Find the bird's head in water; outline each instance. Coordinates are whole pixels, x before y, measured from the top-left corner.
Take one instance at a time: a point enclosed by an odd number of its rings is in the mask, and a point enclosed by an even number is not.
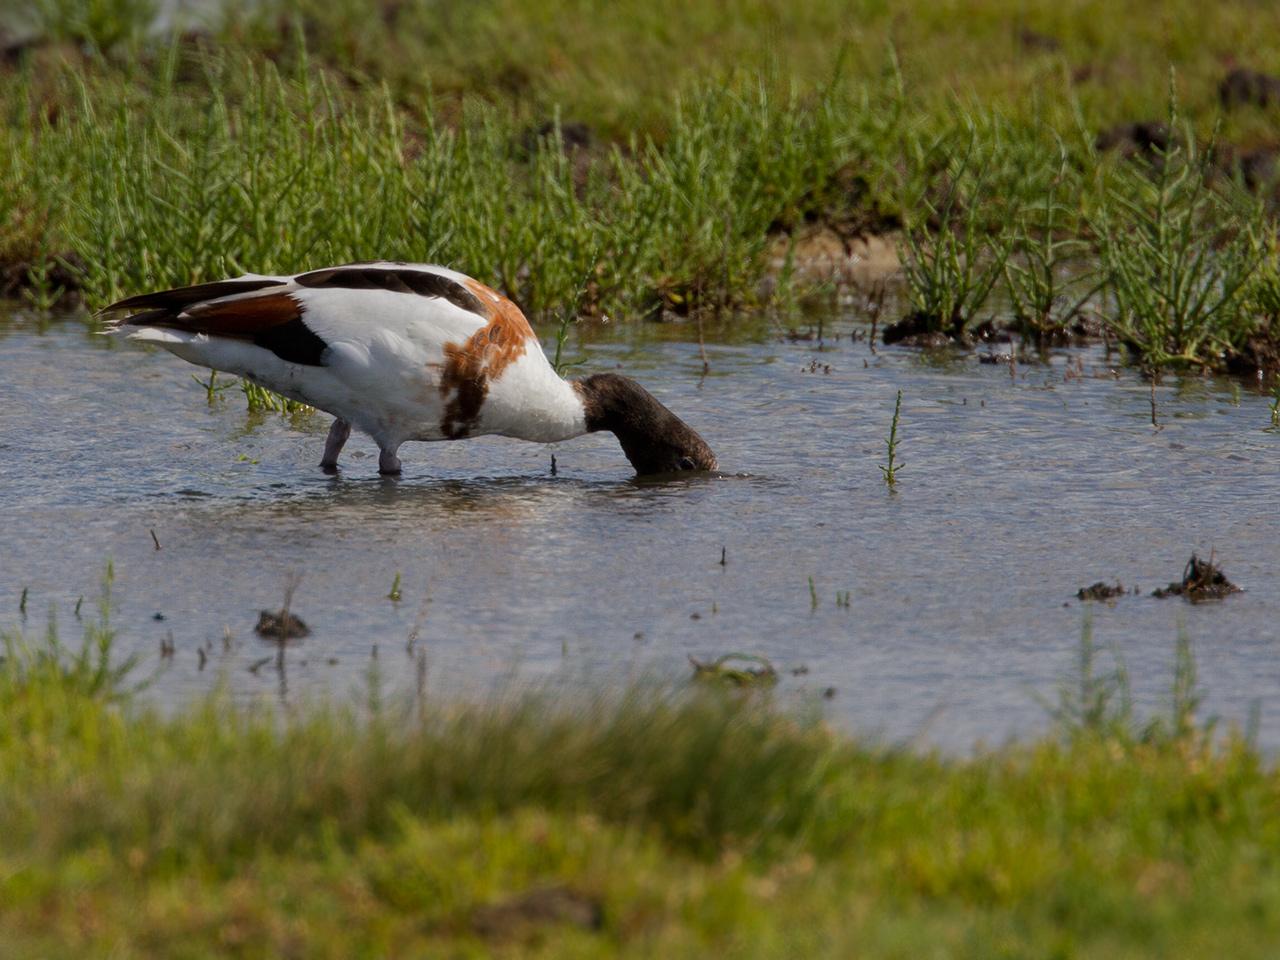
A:
[[[587,428],[591,432],[603,430],[614,433],[627,457],[639,475],[716,470],[717,458],[702,437],[634,380],[617,374],[597,374],[575,382],[582,396]]]

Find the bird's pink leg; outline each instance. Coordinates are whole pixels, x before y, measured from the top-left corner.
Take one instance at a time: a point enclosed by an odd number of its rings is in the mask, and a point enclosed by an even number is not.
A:
[[[327,471],[336,470],[339,455],[350,435],[351,424],[338,417],[332,424],[327,437],[322,460],[320,466]]]
[[[389,449],[384,448],[380,450],[379,465],[379,473],[386,475],[397,475],[401,473],[401,463],[394,448]]]

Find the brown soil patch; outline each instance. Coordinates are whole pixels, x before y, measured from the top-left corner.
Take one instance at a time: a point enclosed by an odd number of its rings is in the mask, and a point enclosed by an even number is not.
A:
[[[793,234],[777,234],[771,240],[767,254],[768,273],[767,284],[771,287],[787,267],[789,257],[793,278],[806,283],[832,282],[838,285],[868,288],[892,276],[902,269],[893,235],[871,235],[844,237],[830,226],[816,225],[801,228]]]

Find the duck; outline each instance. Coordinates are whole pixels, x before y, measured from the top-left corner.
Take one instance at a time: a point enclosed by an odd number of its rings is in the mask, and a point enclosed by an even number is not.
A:
[[[401,475],[400,446],[409,441],[442,441],[494,435],[551,444],[598,431],[612,432],[638,476],[716,470],[717,458],[701,436],[632,378],[610,372],[566,380],[555,371],[525,315],[509,298],[474,278],[444,266],[388,261],[373,261],[332,266],[284,276],[254,274],[135,295],[109,305],[100,314],[106,331],[162,348],[191,363],[235,375],[334,416],[319,466],[332,474],[353,428],[370,436],[379,447],[379,473]]]

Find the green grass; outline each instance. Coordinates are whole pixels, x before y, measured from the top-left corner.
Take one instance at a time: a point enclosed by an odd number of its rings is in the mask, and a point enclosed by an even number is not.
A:
[[[1197,154],[1193,141],[1187,136],[1167,152],[1154,157],[1150,164],[1129,165],[1112,172],[1112,181],[1093,224],[1101,239],[1102,260],[1115,308],[1104,313],[1104,322],[1136,358],[1153,367],[1178,365],[1212,367],[1239,350],[1258,324],[1249,308],[1250,282],[1267,252],[1263,238],[1270,229],[1253,201],[1229,188],[1213,190],[1207,160]]]
[[[895,404],[889,432],[886,438],[886,464],[878,465],[882,473],[884,481],[891,492],[895,489],[898,474],[904,466],[898,460],[897,453],[900,443],[899,432],[902,392],[899,388],[896,395]]]
[[[485,0],[464,4],[414,0],[365,4],[350,0],[269,0],[225,4],[226,13],[193,18],[216,48],[247,49],[290,65],[297,60],[291,29],[303,30],[312,56],[348,84],[388,84],[399,101],[412,102],[430,93],[454,104],[468,96],[516,106],[525,117],[547,120],[559,109],[567,120],[586,122],[600,134],[624,140],[634,131],[660,132],[671,118],[670,98],[711,80],[719,85],[762,74],[813,89],[829,84],[838,59],[842,83],[874,81],[899,66],[914,109],[934,110],[959,95],[963,100],[1069,127],[1076,104],[1097,125],[1163,117],[1167,69],[1174,64],[1186,83],[1185,107],[1198,123],[1217,112],[1216,86],[1228,61],[1280,73],[1280,52],[1271,39],[1280,27],[1280,12],[1270,5],[1239,0],[1207,7],[1189,0],[1118,5],[1096,0],[1000,0],[888,3],[883,0],[734,0],[692,4],[669,0]],[[149,0],[43,0],[46,33],[87,39],[117,62],[129,62],[148,50],[144,35]],[[1226,135],[1235,142],[1271,141],[1274,113],[1245,111],[1233,116]],[[67,28],[81,23],[97,24],[89,31]]]
[[[830,295],[831,285],[794,268],[813,230],[848,238],[901,225],[907,299],[917,327],[962,342],[991,315],[1034,340],[1054,339],[1080,312],[1096,313],[1143,366],[1244,367],[1271,364],[1280,337],[1267,272],[1255,270],[1275,226],[1271,210],[1241,193],[1213,164],[1228,151],[1274,144],[1275,107],[1243,106],[1224,112],[1216,93],[1229,61],[1280,71],[1280,58],[1261,40],[1280,12],[1241,1],[1204,10],[1187,0],[1154,6],[985,0],[979,5],[865,2],[729,0],[722,4],[596,4],[580,0],[486,1],[464,7],[416,0],[375,5],[288,0],[228,6],[196,38],[148,31],[148,0],[46,0],[34,21],[48,39],[4,69],[0,116],[11,147],[0,156],[0,258],[5,284],[46,308],[69,286],[81,287],[91,308],[127,293],[244,271],[281,272],[370,257],[446,262],[501,288],[538,318],[624,318],[680,316]],[[1114,123],[1169,115],[1170,74],[1189,142],[1159,165],[1098,155],[1094,135]]]
[[[986,144],[979,145],[979,132],[972,128],[961,143],[942,141],[937,148],[942,157],[941,197],[936,200],[926,194],[919,199],[922,221],[904,234],[905,258],[904,267],[907,295],[913,309],[911,316],[922,332],[937,333],[962,342],[1004,271],[1010,250],[1010,236],[1002,230],[990,230],[984,220],[989,208],[987,199],[997,192]]]
[[[312,703],[282,712],[234,705],[219,693],[167,714],[153,711],[132,691],[134,674],[112,661],[106,602],[81,647],[7,635],[0,678],[0,941],[9,957],[78,956],[540,956],[858,956],[1266,957],[1280,930],[1280,772],[1240,736],[1213,737],[1193,715],[1199,699],[1188,645],[1181,645],[1168,719],[1136,721],[1122,671],[1101,674],[1087,633],[1078,675],[1063,687],[1053,734],[962,758],[868,744],[776,706],[762,693],[638,686],[616,695],[555,697],[527,694],[463,705],[383,697],[372,675],[367,702],[355,705]]]
[[[238,61],[210,77],[211,102],[201,104],[172,79],[145,92],[113,82],[82,89],[56,127],[27,115],[19,119],[14,154],[2,176],[13,194],[28,196],[47,232],[27,245],[75,251],[85,264],[82,280],[90,304],[100,305],[127,292],[242,272],[292,272],[317,263],[382,258],[453,263],[502,287],[535,315],[578,306],[591,314],[639,313],[668,307],[678,312],[748,300],[762,273],[769,226],[836,171],[849,155],[849,135],[840,128],[835,102],[775,101],[761,89],[749,94],[706,91],[683,102],[664,145],[643,141],[580,158],[565,154],[553,138],[522,149],[520,129],[508,114],[477,105],[456,130],[430,117],[414,123],[381,95],[342,96],[309,72],[285,81],[272,68]],[[29,89],[10,93],[10,111],[21,114]]]

